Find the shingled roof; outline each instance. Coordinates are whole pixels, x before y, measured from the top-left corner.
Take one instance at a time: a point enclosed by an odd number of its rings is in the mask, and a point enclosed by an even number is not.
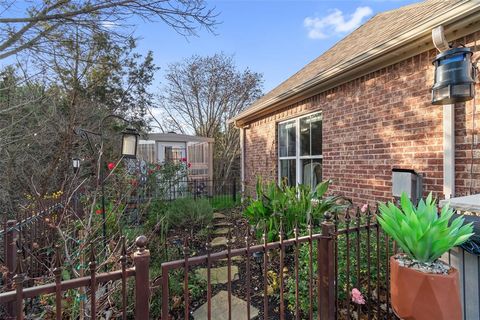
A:
[[[320,76],[323,73],[336,68],[365,53],[383,45],[387,42],[398,37],[403,34],[461,5],[470,2],[479,2],[476,0],[429,0],[422,2],[406,6],[393,10],[377,14],[361,26],[337,43],[323,54],[308,64],[299,71],[251,105],[250,107],[238,115],[235,120],[239,119],[249,114],[254,110],[261,109],[269,105],[269,100],[278,100],[282,97],[287,95],[291,92],[297,93],[302,90],[301,86],[305,87],[305,84]]]

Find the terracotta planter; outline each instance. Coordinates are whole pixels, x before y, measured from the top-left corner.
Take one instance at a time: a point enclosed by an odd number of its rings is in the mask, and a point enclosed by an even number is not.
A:
[[[406,320],[460,320],[462,316],[462,311],[460,299],[458,271],[454,268],[446,275],[424,273],[410,268],[400,266],[393,256],[390,259],[390,280],[391,302],[394,311],[399,318]]]

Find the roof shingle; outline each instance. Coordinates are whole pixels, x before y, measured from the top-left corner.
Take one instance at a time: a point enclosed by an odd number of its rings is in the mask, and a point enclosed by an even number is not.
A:
[[[321,73],[358,56],[365,52],[374,48],[400,35],[409,30],[413,29],[424,22],[449,10],[458,4],[466,2],[464,0],[428,0],[378,14],[373,17],[364,24],[348,35],[323,54],[308,64],[303,68],[285,81],[252,104],[247,110],[262,104],[272,98],[280,96],[290,90],[311,80]]]

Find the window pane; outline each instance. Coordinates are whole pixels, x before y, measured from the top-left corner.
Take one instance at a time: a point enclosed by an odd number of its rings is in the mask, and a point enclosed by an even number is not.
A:
[[[311,154],[314,155],[321,155],[322,153],[322,121],[321,114],[317,114],[319,115],[314,115],[310,118],[311,120]]]
[[[286,124],[286,127],[288,131],[288,156],[296,156],[296,127],[295,122],[290,122]]]
[[[288,152],[287,151],[287,132],[286,125],[285,123],[283,124],[279,124],[278,128],[279,134],[279,156],[282,157],[287,156]]]
[[[302,165],[302,184],[309,185],[313,188],[315,188],[317,184],[322,181],[322,159],[301,159]]]
[[[310,155],[310,117],[300,118],[300,155],[302,156],[306,156]]]
[[[295,120],[290,122],[284,123],[278,125],[279,137],[279,157],[293,156],[297,155],[296,154],[296,129]]]
[[[290,160],[280,160],[280,182],[286,181],[288,185],[292,186],[296,185],[296,162],[295,158]]]

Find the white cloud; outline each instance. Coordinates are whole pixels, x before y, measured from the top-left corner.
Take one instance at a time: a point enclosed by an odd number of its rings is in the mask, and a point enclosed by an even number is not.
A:
[[[329,15],[322,17],[308,17],[304,19],[304,25],[308,31],[308,37],[314,39],[324,39],[336,34],[345,33],[352,31],[362,24],[363,20],[374,13],[370,7],[358,7],[352,15],[344,15],[342,11],[338,9],[334,9]]]
[[[104,20],[106,21],[102,21],[101,24],[104,28],[108,29],[112,29],[117,27],[118,25],[118,23],[111,21]]]

